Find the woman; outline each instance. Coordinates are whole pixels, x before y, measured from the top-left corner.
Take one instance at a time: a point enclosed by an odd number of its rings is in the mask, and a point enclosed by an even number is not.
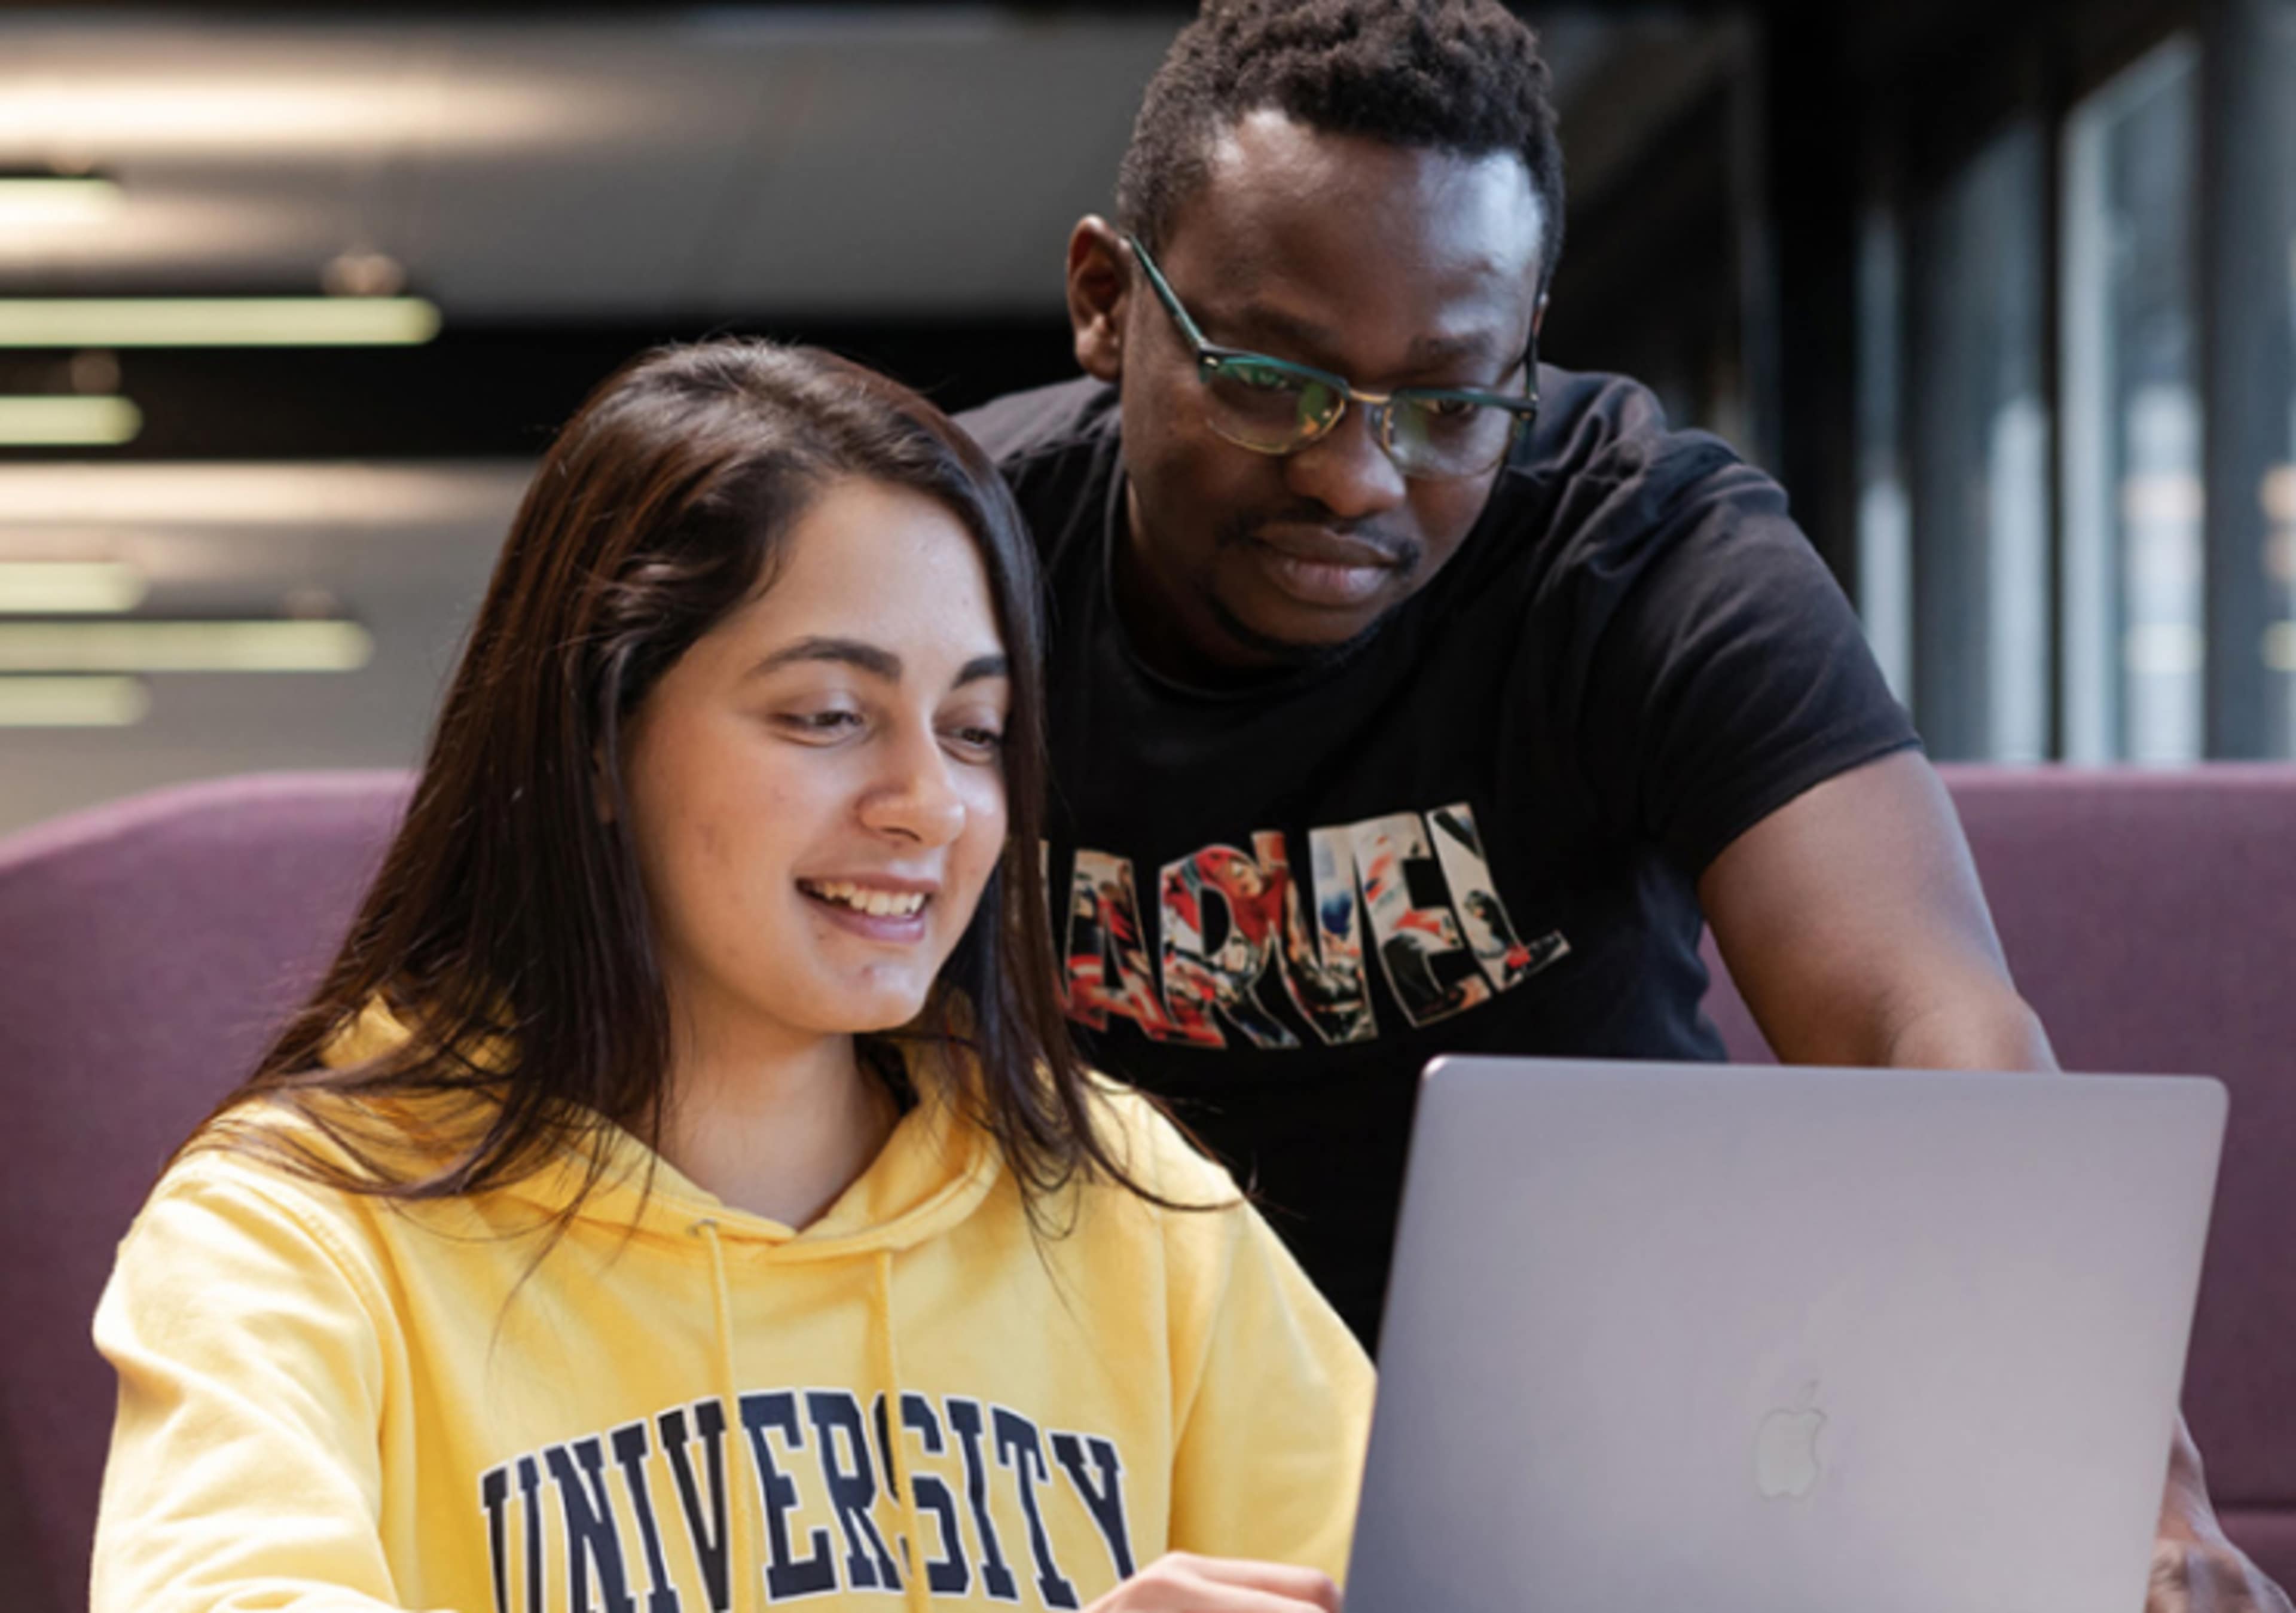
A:
[[[1064,1035],[1037,856],[1041,769],[1034,572],[1018,520],[991,468],[941,414],[906,389],[824,354],[728,341],[652,355],[604,385],[547,454],[506,544],[403,828],[316,998],[171,1167],[125,1242],[95,1328],[121,1385],[94,1560],[95,1612],[413,1608],[473,1613],[721,1613],[806,1598],[1272,1613],[1333,1608],[1370,1392],[1362,1355],[1231,1183],[1143,1101],[1088,1077]]]

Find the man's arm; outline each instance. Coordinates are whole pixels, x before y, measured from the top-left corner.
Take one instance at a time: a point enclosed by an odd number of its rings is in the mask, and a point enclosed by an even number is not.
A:
[[[1700,898],[1732,977],[1775,1051],[1791,1062],[2045,1071],[2057,1067],[2043,1028],[2012,984],[1956,815],[1937,774],[1917,751],[1899,751],[1818,784],[1747,830],[1716,858],[1700,880]],[[2224,1537],[2207,1496],[2198,1454],[2180,1418],[2172,1444],[2146,1613],[2291,1613],[2291,1601]]]
[[[1918,751],[1899,751],[1818,784],[1744,831],[1713,861],[1699,883],[1700,900],[1734,981],[1773,1048],[1787,1061],[1816,1064],[2046,1070],[2057,1068],[2044,1030],[2013,987],[1954,808],[1932,767]]]

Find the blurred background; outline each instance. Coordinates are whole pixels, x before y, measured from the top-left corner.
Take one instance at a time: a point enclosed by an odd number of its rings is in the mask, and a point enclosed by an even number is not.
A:
[[[1105,209],[1139,91],[1189,6],[1017,5],[619,6],[610,12],[0,8],[0,831],[144,787],[257,768],[410,765],[533,456],[592,383],[655,341],[734,330],[818,340],[890,369],[954,407],[1072,372],[1060,299],[1064,236],[1080,213]],[[1573,217],[1546,344],[1555,363],[1629,373],[1785,479],[1805,527],[1857,603],[1884,666],[1939,757],[2150,763],[2296,755],[2296,1],[1779,0],[1775,4],[1524,6],[1545,35],[1562,108]]]

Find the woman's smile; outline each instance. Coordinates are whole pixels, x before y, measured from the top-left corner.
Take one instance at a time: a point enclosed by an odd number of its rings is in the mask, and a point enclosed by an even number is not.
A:
[[[925,916],[938,887],[922,887],[914,883],[843,879],[823,880],[800,880],[798,888],[821,910],[821,917],[848,932],[874,941],[909,946],[923,940],[929,932]]]

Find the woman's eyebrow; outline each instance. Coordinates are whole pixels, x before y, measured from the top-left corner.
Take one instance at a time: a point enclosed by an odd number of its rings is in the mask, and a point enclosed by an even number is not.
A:
[[[898,683],[902,670],[901,659],[893,652],[862,641],[831,637],[810,636],[795,641],[767,656],[751,667],[746,676],[761,676],[795,663],[820,661],[849,665],[888,681]]]
[[[797,640],[765,657],[750,667],[746,676],[762,676],[792,664],[807,662],[829,662],[850,666],[885,681],[898,684],[904,665],[898,654],[862,640],[823,636],[809,636]],[[960,687],[977,681],[1010,676],[1010,659],[1001,651],[979,656],[963,664],[951,687]]]
[[[957,688],[979,680],[1007,677],[1010,674],[1010,660],[1003,652],[975,657],[961,668],[952,686]]]

